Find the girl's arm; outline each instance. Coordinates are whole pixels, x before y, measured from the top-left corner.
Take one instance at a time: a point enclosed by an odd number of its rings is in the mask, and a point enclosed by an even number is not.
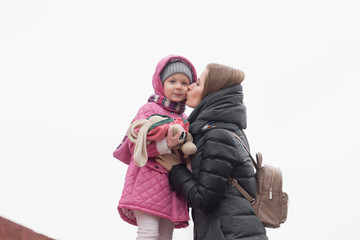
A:
[[[154,157],[163,154],[170,154],[173,147],[174,147],[181,143],[180,139],[181,131],[174,135],[173,133],[173,129],[167,122],[166,124],[160,125],[152,130],[149,139],[152,140],[150,144],[146,145],[146,150],[148,157]],[[152,111],[146,111],[142,109],[145,107],[141,107],[133,122],[142,119],[148,119],[151,115],[156,114]],[[135,144],[129,141],[129,147],[131,152],[134,152]],[[138,133],[141,127],[133,130]],[[156,130],[154,135],[154,129],[159,129],[160,130]],[[143,105],[146,106],[148,105]]]

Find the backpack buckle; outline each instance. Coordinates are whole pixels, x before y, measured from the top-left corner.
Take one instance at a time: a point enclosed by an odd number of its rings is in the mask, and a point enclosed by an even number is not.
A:
[[[233,187],[238,184],[237,180],[234,178],[232,178],[231,181],[231,183]]]

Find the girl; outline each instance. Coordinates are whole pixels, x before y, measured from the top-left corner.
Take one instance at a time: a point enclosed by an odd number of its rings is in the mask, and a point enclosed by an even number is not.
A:
[[[138,226],[138,240],[145,239],[163,240],[172,239],[173,229],[187,227],[189,218],[186,200],[169,186],[168,177],[168,171],[154,160],[156,156],[166,153],[171,153],[171,148],[180,143],[179,139],[181,132],[174,136],[170,127],[168,137],[156,142],[153,142],[147,146],[148,160],[145,166],[141,168],[135,165],[133,158],[134,149],[134,145],[126,136],[120,145],[114,152],[114,157],[129,165],[121,198],[118,205],[118,210],[122,219],[131,224]],[[170,55],[161,60],[157,66],[152,81],[155,94],[150,97],[147,103],[140,108],[134,120],[144,119],[154,114],[166,115],[174,118],[177,117],[188,118],[184,115],[186,96],[189,85],[197,81],[197,77],[195,69],[191,62],[182,56]]]
[[[178,192],[182,194],[192,208],[192,215],[194,222],[194,240],[231,240],[240,239],[263,240],[267,239],[265,228],[257,217],[251,204],[229,183],[229,177],[235,178],[244,189],[254,198],[256,193],[256,184],[255,173],[250,159],[246,151],[234,135],[224,130],[225,129],[235,132],[247,145],[246,137],[243,129],[247,127],[246,108],[243,102],[243,92],[241,84],[245,76],[242,71],[218,64],[209,64],[201,75],[197,83],[191,84],[188,91],[186,105],[195,109],[188,118],[190,125],[190,132],[193,136],[198,150],[191,158],[192,173],[190,172],[175,154],[160,156],[156,159],[170,172],[169,179]]]

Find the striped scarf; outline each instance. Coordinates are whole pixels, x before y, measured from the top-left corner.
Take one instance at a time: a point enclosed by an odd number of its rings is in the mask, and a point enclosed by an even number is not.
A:
[[[185,101],[181,102],[174,102],[163,96],[157,95],[154,94],[149,97],[148,102],[153,102],[159,105],[160,105],[167,110],[181,114],[182,113],[185,111]]]

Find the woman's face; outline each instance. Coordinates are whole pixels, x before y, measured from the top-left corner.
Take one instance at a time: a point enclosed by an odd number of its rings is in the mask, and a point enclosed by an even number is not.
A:
[[[205,83],[208,72],[208,69],[205,69],[200,76],[197,82],[190,85],[187,94],[187,98],[186,105],[192,108],[194,108],[200,103],[202,99],[201,98],[204,87],[204,83]]]

